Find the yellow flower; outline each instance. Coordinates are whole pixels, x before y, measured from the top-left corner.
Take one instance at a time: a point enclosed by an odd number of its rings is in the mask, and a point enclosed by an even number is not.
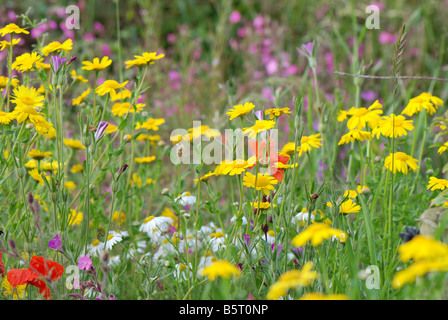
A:
[[[138,163],[149,163],[155,160],[156,158],[156,156],[151,156],[149,157],[135,158],[135,161]]]
[[[37,160],[41,160],[52,155],[52,152],[48,151],[49,152],[44,152],[34,149],[32,149],[28,154],[27,156]]]
[[[98,95],[102,96],[108,93],[109,93],[112,97],[116,95],[116,91],[115,90],[123,88],[129,81],[126,81],[122,83],[121,84],[114,80],[106,80],[103,84],[99,85],[95,90],[95,91]]]
[[[81,75],[78,75],[75,70],[72,70],[70,73],[72,77],[72,78],[74,81],[78,81],[83,83],[87,83],[89,81]]]
[[[87,90],[82,93],[79,97],[72,99],[72,103],[74,106],[79,105],[82,103],[89,94],[91,91],[91,90],[89,87]]]
[[[68,220],[70,226],[80,225],[83,219],[83,213],[79,212],[78,213],[75,209],[71,209],[70,212],[68,219]]]
[[[72,181],[66,181],[64,184],[65,188],[66,188],[71,191],[75,189],[76,189],[77,185]]]
[[[198,179],[194,179],[194,182],[197,183],[199,181],[205,182],[208,181],[208,180],[210,177],[215,175],[215,173],[210,171],[210,172],[206,174]]]
[[[274,119],[275,117],[279,117],[282,115],[286,114],[290,114],[291,112],[289,108],[287,107],[285,108],[272,108],[265,110],[265,115],[269,115],[270,116],[270,120]]]
[[[438,150],[438,153],[441,154],[447,150],[448,148],[448,142],[444,143]]]
[[[436,112],[436,111],[439,106],[443,106],[443,102],[440,98],[433,96],[429,93],[424,92],[420,94],[420,95],[416,97],[411,99],[406,107],[401,113],[406,115],[411,116],[421,111],[423,108],[431,115]]]
[[[0,76],[0,88],[6,88],[9,81],[9,79],[8,77]],[[17,78],[13,78],[11,81],[11,86],[15,88],[16,88],[19,83],[19,80]]]
[[[34,180],[38,182],[42,185],[44,185],[44,181],[41,175],[38,171],[36,167],[35,169],[34,169],[30,171],[28,171],[28,172]]]
[[[349,300],[348,296],[344,294],[331,294],[327,295],[320,293],[307,293],[303,295],[299,300]]]
[[[249,102],[246,102],[246,103],[233,106],[233,109],[230,109],[228,113],[227,111],[227,115],[231,118],[229,119],[232,120],[237,117],[243,117],[253,109],[255,108],[255,105]]]
[[[413,158],[410,156],[402,152],[398,152],[396,153],[392,153],[385,159],[385,163],[384,167],[391,171],[395,174],[397,170],[402,173],[407,174],[408,172],[408,167],[415,171],[418,168],[417,163],[418,160]],[[392,166],[392,159],[394,163],[393,168]]]
[[[130,98],[132,95],[131,91],[129,91],[129,90],[125,88],[119,92],[113,97],[111,99],[112,101],[123,100],[127,98]]]
[[[60,42],[56,41],[54,41],[50,43],[46,46],[42,48],[42,52],[43,56],[47,56],[49,53],[63,51],[66,53],[70,53],[68,52],[73,49],[72,48],[73,43],[71,39],[68,39],[61,44]]]
[[[112,61],[109,57],[106,56],[102,58],[101,63],[99,59],[100,58],[94,58],[93,61],[94,62],[84,61],[82,63],[84,66],[80,69],[87,70],[93,71],[91,70],[98,71],[102,70],[105,68],[111,65]]]
[[[349,199],[345,201],[340,205],[340,213],[344,215],[346,215],[350,213],[356,213],[360,211],[361,210],[361,206],[357,205],[352,199]]]
[[[7,34],[16,33],[16,34],[20,33],[29,34],[29,31],[26,30],[19,27],[15,24],[13,23],[11,23],[0,29],[0,36],[4,36]]]
[[[140,67],[148,64],[153,64],[155,59],[156,60],[160,59],[164,57],[164,54],[159,54],[158,56],[156,52],[145,52],[140,56],[136,55],[134,56],[135,60],[129,60],[125,61],[126,67],[126,69],[131,68],[129,67],[135,66]]]
[[[405,284],[414,282],[417,277],[422,276],[430,272],[444,271],[448,271],[448,257],[443,257],[439,259],[417,261],[413,263],[407,268],[396,273],[392,281],[392,287],[396,289],[400,288]]]
[[[243,184],[244,186],[253,188],[256,190],[262,190],[265,195],[269,195],[270,191],[274,191],[275,189],[273,185],[277,184],[278,182],[275,178],[269,175],[259,174],[256,176],[250,173],[251,172],[246,172],[244,177],[243,180]]]
[[[83,171],[83,166],[80,164],[77,164],[73,165],[70,171],[72,173],[84,172]]]
[[[293,142],[289,142],[285,144],[282,149],[279,153],[280,155],[289,156],[293,153],[294,153],[295,149],[295,143]],[[299,149],[299,147],[296,148]]]
[[[351,130],[346,134],[342,136],[338,144],[338,145],[347,144],[355,141],[356,140],[361,141],[370,140],[372,136],[371,132],[365,131],[360,130],[362,129],[355,129]]]
[[[81,141],[73,139],[68,139],[64,138],[63,141],[64,145],[65,145],[73,149],[77,150],[81,150],[85,149],[84,145],[82,145]]]
[[[347,123],[347,127],[351,130],[356,129],[354,128],[363,129],[367,124],[372,129],[376,127],[378,123],[381,119],[379,115],[383,113],[382,109],[381,111],[382,106],[377,100],[368,108],[356,108],[352,107],[347,113],[350,117]]]
[[[321,142],[324,139],[320,138],[319,139],[320,133],[317,133],[319,134],[308,136],[302,136],[301,140],[301,144],[298,149],[299,153],[299,156],[301,156],[303,152],[307,152],[311,150],[311,148],[315,148],[317,149],[321,147],[319,146],[322,146]]]
[[[142,123],[143,124],[137,123],[136,130],[141,129],[139,128],[144,128],[144,129],[157,131],[159,130],[159,126],[165,123],[165,119],[161,118],[157,119],[149,118],[149,119]]]
[[[376,135],[378,139],[381,133],[384,137],[395,138],[399,136],[406,136],[407,132],[406,130],[410,131],[414,129],[414,127],[412,124],[413,120],[407,120],[404,116],[400,115],[396,116],[396,115],[392,113],[390,117],[386,116],[380,121],[378,126],[372,132],[373,137]]]
[[[37,63],[41,63],[43,60],[36,52],[31,52],[33,53],[25,53],[17,57],[15,61],[12,65],[12,69],[24,72],[32,70],[36,65]]]
[[[297,247],[300,247],[304,245],[310,240],[312,246],[316,246],[320,245],[323,241],[328,239],[334,236],[337,237],[342,237],[346,234],[342,230],[336,229],[331,228],[328,224],[324,223],[313,223],[304,230],[299,234],[292,239],[292,244]]]
[[[209,266],[204,268],[201,273],[204,276],[208,276],[208,280],[213,281],[218,277],[223,278],[230,278],[233,276],[239,276],[240,272],[238,268],[227,261],[223,260],[218,260]]]
[[[189,134],[185,135],[184,138],[185,141],[190,141],[190,143],[194,139],[198,138],[204,135],[209,138],[211,138],[216,137],[220,135],[219,131],[210,128],[210,127],[206,125],[202,125],[200,126],[188,129]]]
[[[412,240],[400,245],[398,249],[399,256],[399,260],[403,262],[407,262],[411,260],[418,261],[431,259],[435,259],[441,257],[448,257],[448,245],[439,241],[438,241],[431,237],[420,235],[416,235]]]
[[[106,134],[109,134],[117,131],[118,129],[118,127],[114,125],[111,124],[110,123],[106,129]]]
[[[271,206],[271,203],[267,202],[260,202],[260,206],[258,203],[259,202],[253,202],[251,203],[250,203],[252,208],[256,209],[265,210],[269,209]],[[275,207],[277,207],[274,203],[272,206]]]
[[[140,176],[136,176],[138,175],[134,172],[132,175],[131,184],[136,185],[140,188],[142,185],[142,180]]]
[[[220,172],[221,175],[229,175],[231,176],[243,173],[245,169],[250,167],[254,165],[254,161],[248,161],[240,159],[236,159],[238,160],[235,160],[230,163],[226,163],[224,162]]]
[[[28,112],[32,114],[36,113],[37,115],[36,108],[43,106],[44,96],[38,94],[36,88],[28,88],[22,85],[17,88],[13,90],[14,96],[11,101],[17,105],[17,107],[25,109],[33,108],[35,111],[24,110],[25,113]],[[23,119],[21,116],[19,122],[23,122],[27,118]]]
[[[244,128],[243,130],[243,134],[248,134],[250,138],[254,139],[258,133],[271,129],[275,126],[275,121],[269,120],[256,120],[256,122],[252,127]]]
[[[3,281],[2,285],[4,289],[3,294],[5,295],[9,295],[13,294],[13,299],[16,300],[23,299],[27,294],[26,290],[27,284],[19,285],[13,288],[10,284],[6,276],[3,280]]]
[[[130,113],[136,113],[134,112],[140,113],[145,106],[146,105],[141,103],[131,107],[131,104],[128,102],[118,102],[113,105],[111,110],[112,114],[118,116],[122,116],[129,112]]]
[[[120,225],[124,225],[123,224],[126,218],[126,214],[122,212],[115,211],[112,216],[112,217],[111,221],[113,222],[118,221],[116,222]]]
[[[6,49],[9,49],[10,45],[11,47],[11,42],[5,41],[0,41],[0,51],[2,51]],[[12,44],[13,46],[19,43],[22,40],[19,38],[15,39],[13,39]]]
[[[12,113],[1,111],[0,112],[0,124],[8,124],[17,117],[16,116],[16,115]]]
[[[430,177],[428,187],[427,185],[427,189],[431,189],[431,191],[433,191],[437,189],[442,190],[443,190],[448,187],[448,180],[443,179],[439,179],[435,177]]]
[[[284,273],[279,277],[278,281],[271,286],[267,295],[267,300],[277,300],[287,294],[289,289],[293,289],[299,287],[299,286],[304,287],[311,285],[318,275],[317,271],[312,271],[313,265],[312,263],[308,261],[303,265],[302,270],[293,269]]]

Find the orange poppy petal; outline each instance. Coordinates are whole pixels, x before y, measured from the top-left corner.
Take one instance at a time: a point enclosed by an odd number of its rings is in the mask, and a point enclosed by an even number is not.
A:
[[[7,279],[11,286],[14,287],[26,284],[31,281],[39,277],[37,274],[28,269],[11,269],[7,274]]]

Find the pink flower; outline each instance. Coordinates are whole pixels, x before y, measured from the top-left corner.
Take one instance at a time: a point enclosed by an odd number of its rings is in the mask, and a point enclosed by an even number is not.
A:
[[[264,23],[264,20],[262,16],[261,15],[257,15],[257,16],[253,21],[253,26],[257,29],[263,28],[262,27]]]
[[[174,33],[169,33],[167,36],[167,41],[170,43],[174,43],[176,41],[177,37]]]
[[[275,74],[278,70],[278,62],[276,60],[272,59],[267,63],[266,67],[266,71],[268,75],[270,75]]]
[[[232,11],[229,17],[229,21],[233,24],[237,23],[241,21],[241,13],[239,11],[235,10],[233,11]]]
[[[64,251],[62,245],[62,241],[58,234],[48,243],[48,247],[54,249],[55,249],[62,252]]]
[[[94,22],[93,26],[94,30],[100,33],[104,31],[104,26],[99,22]]]
[[[8,17],[11,22],[15,22],[17,19],[17,17],[14,11],[13,10],[9,10],[8,13]]]
[[[78,268],[81,270],[89,270],[92,264],[92,262],[89,255],[87,255],[80,257],[78,260]]]
[[[109,45],[107,44],[103,44],[101,47],[101,49],[104,57],[105,56],[109,56],[109,58],[112,54],[112,52]]]
[[[397,38],[397,36],[384,31],[379,35],[378,40],[380,44],[393,44],[396,42]]]

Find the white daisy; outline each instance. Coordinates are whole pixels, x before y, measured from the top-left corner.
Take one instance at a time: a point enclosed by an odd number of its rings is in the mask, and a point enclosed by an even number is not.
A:
[[[144,232],[146,232],[151,239],[152,242],[157,243],[158,243],[161,237],[163,232],[166,232],[174,220],[170,219],[172,218],[160,216],[162,217],[159,217],[150,216],[145,219],[143,223],[140,227],[139,231]]]
[[[226,247],[225,244],[225,235],[220,231],[213,233],[210,235],[211,239],[210,242],[211,250],[214,252],[218,251],[218,250]]]
[[[192,266],[190,262],[188,266],[184,264],[177,264],[175,265],[175,269],[173,272],[174,277],[178,280],[182,281],[183,280],[187,280],[187,278],[191,278],[191,274]]]
[[[195,204],[196,202],[196,197],[192,195],[188,192],[183,192],[179,197],[175,198],[175,201],[179,203],[180,205],[185,206],[190,206]]]
[[[106,250],[111,250],[113,246],[117,243],[122,241],[122,236],[119,234],[115,232],[110,232],[107,238],[105,249],[106,247]]]
[[[309,214],[306,208],[303,208],[301,212],[296,215],[292,220],[293,225],[294,224],[298,222],[304,224],[302,223],[308,222],[308,219],[315,220],[315,217],[313,213]]]
[[[88,251],[90,255],[95,256],[100,256],[101,254],[104,250],[104,242],[102,242],[97,239],[95,239],[88,247]]]
[[[243,216],[242,219],[242,226],[247,225],[247,220],[245,216]],[[235,223],[237,219],[236,215],[235,217],[234,215],[230,220],[231,223]]]
[[[272,230],[270,230],[268,231],[266,236],[263,236],[263,240],[264,239],[270,244],[276,243],[275,242],[276,238],[275,237],[275,232]]]
[[[120,256],[111,256],[109,260],[108,265],[112,267],[118,266],[120,263]]]

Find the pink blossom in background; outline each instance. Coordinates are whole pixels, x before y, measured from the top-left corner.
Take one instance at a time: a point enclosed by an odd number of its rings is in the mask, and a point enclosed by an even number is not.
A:
[[[104,83],[106,79],[103,77],[99,77],[97,80],[97,85],[100,85]]]
[[[240,22],[241,20],[241,13],[239,11],[235,10],[233,11],[232,11],[229,17],[229,21],[234,24]]]
[[[248,50],[250,53],[257,53],[258,50],[256,45],[249,45]]]
[[[330,51],[325,53],[325,59],[326,69],[328,73],[333,73],[334,71],[334,57],[332,52]]]
[[[257,15],[257,17],[253,20],[253,24],[254,28],[259,29],[261,29],[263,27],[264,21],[263,17],[261,15]]]
[[[237,33],[238,37],[243,38],[245,37],[246,31],[245,27],[240,27],[239,29],[238,27]]]
[[[380,44],[393,44],[396,42],[397,38],[397,36],[393,34],[389,33],[385,31],[384,31],[379,35],[378,40]]]
[[[56,13],[59,18],[64,18],[66,15],[66,9],[65,7],[61,7],[56,9]]]
[[[8,14],[8,18],[10,21],[11,22],[15,22],[17,19],[15,12],[13,10],[9,10],[7,14]]]
[[[238,47],[239,43],[237,39],[230,39],[229,44],[230,47],[234,50],[238,49]]]
[[[326,97],[328,101],[333,102],[334,100],[334,94],[332,93],[326,93]]]
[[[168,43],[173,43],[177,40],[177,36],[173,33],[169,33],[168,35],[167,33],[167,39]]]
[[[323,5],[322,9],[316,11],[316,17],[319,21],[320,20],[324,18],[326,13],[327,13],[329,8],[327,4]]]
[[[298,69],[297,65],[290,65],[286,67],[282,74],[282,75],[286,77],[287,76],[296,75],[298,73]]]
[[[253,74],[253,79],[257,80],[260,79],[261,79],[262,75],[263,74],[259,71],[255,71]]]
[[[144,102],[147,97],[147,95],[145,94],[143,94],[139,96],[137,100],[137,103],[144,103]]]
[[[51,20],[49,21],[48,22],[48,27],[52,30],[56,30],[58,27],[58,25],[56,21],[52,20]]]
[[[377,98],[377,94],[375,92],[371,91],[363,91],[365,92],[361,92],[361,98],[366,101],[373,101]]]
[[[93,42],[95,39],[95,35],[92,33],[88,32],[84,34],[83,39],[87,42]]]
[[[386,7],[386,5],[381,2],[373,2],[369,3],[369,6],[372,5],[374,5],[378,7],[380,11],[381,10],[384,10]]]
[[[104,31],[104,26],[99,22],[94,22],[93,27],[95,31],[100,33]]]
[[[272,75],[275,74],[278,70],[278,62],[274,59],[272,59],[267,63],[266,67],[266,71],[268,75]]]
[[[416,48],[412,48],[411,51],[411,56],[417,56],[419,54],[419,50]]]
[[[109,58],[112,54],[112,52],[110,46],[107,44],[103,44],[101,47],[101,49],[104,57],[105,56],[109,56]]]
[[[262,94],[261,94],[263,98],[269,101],[274,101],[274,96],[271,89],[268,87],[264,87],[262,90]]]

